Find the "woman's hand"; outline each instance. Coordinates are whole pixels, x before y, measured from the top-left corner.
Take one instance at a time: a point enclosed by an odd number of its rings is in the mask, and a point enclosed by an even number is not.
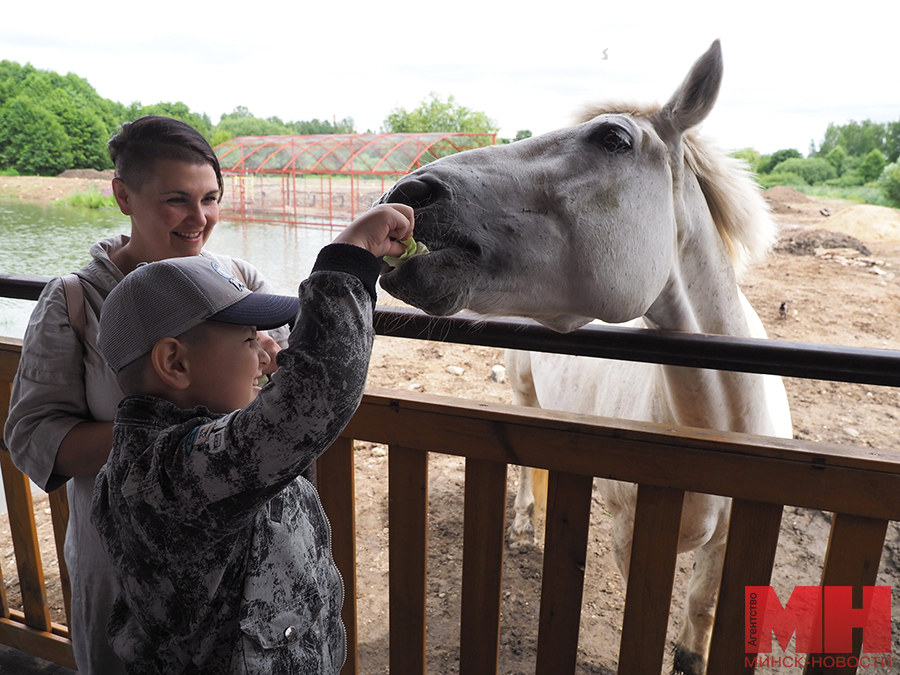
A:
[[[414,227],[414,211],[409,205],[391,203],[377,205],[351,223],[334,239],[334,243],[349,243],[366,249],[378,257],[388,255],[399,256],[404,253],[405,247],[400,241],[412,237]]]

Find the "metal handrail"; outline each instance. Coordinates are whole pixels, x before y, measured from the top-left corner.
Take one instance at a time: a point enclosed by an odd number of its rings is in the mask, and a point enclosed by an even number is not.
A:
[[[380,306],[375,311],[375,331],[380,335],[606,358],[689,367],[779,375],[783,376],[896,387],[900,385],[900,350],[845,347],[802,342],[696,334],[592,324],[566,334],[555,332],[530,320],[513,318],[489,319],[466,313],[445,317],[432,317],[412,308]],[[0,297],[36,300],[50,277],[0,274]]]

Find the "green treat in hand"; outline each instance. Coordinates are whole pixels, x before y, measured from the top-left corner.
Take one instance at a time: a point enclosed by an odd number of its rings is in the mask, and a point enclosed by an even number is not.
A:
[[[399,267],[412,257],[430,252],[426,245],[420,242],[416,242],[413,237],[400,241],[406,248],[405,252],[399,256],[384,256],[383,259],[391,266],[395,268]]]

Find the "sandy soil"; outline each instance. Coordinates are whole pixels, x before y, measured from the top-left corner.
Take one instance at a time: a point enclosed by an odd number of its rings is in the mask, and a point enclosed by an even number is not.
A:
[[[94,187],[99,191],[109,189],[112,172],[83,171],[69,171],[56,177],[6,176],[0,176],[0,198],[17,198],[24,201],[39,202],[51,202]]]
[[[861,347],[900,349],[900,277],[900,211],[812,199],[786,187],[767,191],[776,218],[783,226],[781,243],[768,258],[751,269],[742,286],[773,338]],[[432,455],[430,466],[428,633],[428,673],[441,674],[457,670],[461,560],[463,463],[456,459]],[[361,673],[388,673],[387,459],[385,447],[360,442],[357,448],[358,563]],[[491,379],[492,367],[502,364],[502,350],[445,343],[378,337],[368,380],[372,385],[498,402],[511,401],[509,386]],[[899,451],[900,392],[887,388],[787,379],[796,437]],[[624,589],[607,544],[610,520],[596,491],[586,576],[578,674],[615,673]],[[542,558],[540,548],[508,555],[505,564],[500,673],[534,672]],[[816,585],[821,573],[831,514],[788,507],[785,511],[773,584],[783,600],[795,585]],[[895,586],[900,576],[900,529],[891,523],[877,583]],[[21,196],[36,193],[45,200],[57,189],[63,195],[74,189],[43,178],[33,187],[25,180],[0,177],[0,194],[14,183]],[[0,541],[4,542],[1,564],[12,607],[19,601],[6,519],[0,519]],[[52,570],[54,555],[45,498],[35,504],[41,524],[38,537],[45,548],[45,569]],[[690,554],[680,557],[673,605],[680,607],[691,562]],[[57,582],[49,571],[52,610],[56,621],[64,621]],[[509,471],[509,515],[517,473]],[[894,656],[900,659],[900,630],[894,630]],[[900,603],[894,595],[894,625],[900,627]],[[675,621],[670,629],[670,639],[680,629]],[[756,673],[786,672],[759,668]],[[888,673],[884,670],[866,669],[866,673]]]

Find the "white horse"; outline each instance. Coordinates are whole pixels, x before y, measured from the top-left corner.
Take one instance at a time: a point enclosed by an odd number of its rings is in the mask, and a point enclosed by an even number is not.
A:
[[[682,85],[664,106],[604,105],[586,112],[580,124],[504,146],[469,151],[437,161],[402,179],[383,199],[416,207],[416,237],[432,251],[381,277],[382,286],[391,294],[434,315],[448,315],[465,308],[487,315],[521,315],[560,331],[569,331],[595,320],[669,330],[749,337],[765,337],[763,326],[738,287],[737,275],[749,261],[767,252],[776,230],[756,185],[742,163],[711,147],[691,130],[704,120],[714,105],[722,77],[721,50],[717,40],[693,66]],[[780,377],[534,353],[507,352],[507,364],[517,404],[628,419],[784,437],[792,435],[787,399]],[[686,602],[684,626],[675,651],[674,672],[696,675],[704,672],[724,554],[731,501],[722,497],[689,493],[684,502],[679,551],[695,550],[694,569]],[[637,486],[604,480],[599,488],[614,519],[612,547],[621,574],[628,574]],[[531,472],[522,470],[510,538],[513,544],[533,541]]]

